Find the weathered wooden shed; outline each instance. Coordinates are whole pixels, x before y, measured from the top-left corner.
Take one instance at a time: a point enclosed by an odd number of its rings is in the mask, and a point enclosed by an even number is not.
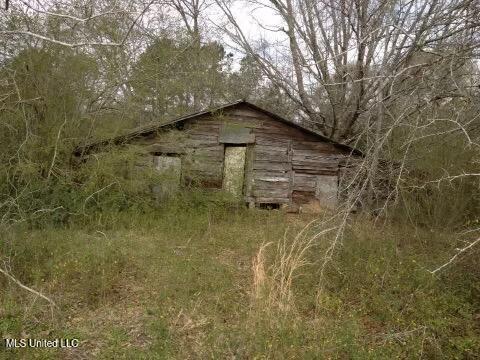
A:
[[[108,143],[118,144],[131,143],[145,146],[151,156],[151,161],[158,171],[170,174],[169,190],[173,183],[197,182],[200,186],[227,190],[242,199],[251,206],[265,204],[276,206],[283,204],[293,204],[302,205],[313,201],[325,207],[335,207],[338,197],[339,172],[347,158],[362,156],[358,150],[331,140],[311,130],[248,102],[241,100],[221,107],[192,114],[164,123],[141,128],[128,134],[101,142],[94,143],[77,149],[76,156],[96,151]]]

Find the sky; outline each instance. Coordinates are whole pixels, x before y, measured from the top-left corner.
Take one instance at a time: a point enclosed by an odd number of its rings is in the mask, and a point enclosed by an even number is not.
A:
[[[235,18],[247,39],[252,43],[257,42],[262,39],[272,43],[286,40],[284,34],[277,32],[267,30],[277,28],[281,23],[281,19],[277,16],[273,10],[266,7],[254,6],[249,1],[239,0],[234,2],[230,9]],[[210,20],[210,25],[216,27],[220,27],[220,32],[228,22],[224,15],[218,7],[212,6],[209,10],[207,16]],[[234,53],[234,57],[238,66],[238,62],[244,55],[236,47],[229,37],[224,33],[220,35],[222,42],[230,46],[229,50]]]
[[[281,41],[285,41],[285,35],[281,32],[267,30],[277,28],[282,23],[280,18],[276,16],[274,11],[267,6],[255,5],[250,0],[232,0],[230,10],[235,17],[243,32],[252,45],[261,40],[271,43],[275,43]],[[240,49],[233,43],[227,34],[223,31],[228,23],[227,19],[219,7],[216,5],[214,0],[207,0],[212,4],[207,9],[204,16],[204,21],[206,28],[204,35],[206,39],[219,40],[226,45],[226,50],[234,55],[233,69],[238,69],[240,61],[244,55]],[[163,6],[159,4],[153,4],[144,15],[147,23],[151,20],[155,19],[168,22],[159,26],[169,28],[168,19],[157,16],[163,13],[171,16],[175,14],[172,9],[168,10]],[[13,4],[17,6],[25,6],[26,3],[33,8],[42,11],[52,11],[51,7],[54,1],[50,0],[25,0],[24,4],[20,3]],[[63,0],[63,3],[66,9],[73,7],[74,2],[71,0]],[[61,4],[62,0],[54,0]],[[264,1],[262,0],[255,0],[258,2]],[[177,13],[177,19],[180,20]]]

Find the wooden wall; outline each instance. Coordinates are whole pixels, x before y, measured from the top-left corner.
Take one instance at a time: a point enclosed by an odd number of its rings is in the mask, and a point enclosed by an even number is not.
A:
[[[346,151],[322,140],[314,135],[279,121],[264,113],[242,104],[231,108],[227,108],[221,113],[213,115],[204,115],[186,120],[183,125],[183,129],[162,133],[152,137],[140,139],[137,143],[145,144],[154,155],[167,154],[182,157],[182,176],[187,181],[197,181],[205,186],[221,188],[223,175],[224,144],[219,141],[219,136],[226,124],[246,128],[254,141],[247,144],[246,170],[244,194],[246,202],[265,203],[306,203],[319,196],[325,196],[318,190],[321,179],[330,179],[338,174],[339,162],[350,154]]]

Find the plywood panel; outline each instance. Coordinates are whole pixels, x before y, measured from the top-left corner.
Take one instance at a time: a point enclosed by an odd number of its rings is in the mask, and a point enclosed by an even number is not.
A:
[[[235,124],[231,124],[225,123],[220,129],[219,138],[219,142],[223,143],[236,144],[245,144],[254,143],[255,138],[253,134],[250,129],[244,126]]]
[[[315,194],[316,198],[320,201],[320,205],[324,207],[330,208],[334,208],[337,204],[338,190],[338,176],[317,176],[317,185]]]
[[[239,147],[235,146],[230,146],[225,148],[224,172],[223,173],[223,189],[228,192],[237,197],[242,196],[244,181],[244,173],[246,154],[246,147],[244,146]]]

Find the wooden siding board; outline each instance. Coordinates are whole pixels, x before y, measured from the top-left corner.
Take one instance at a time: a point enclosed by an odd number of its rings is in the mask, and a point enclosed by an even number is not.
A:
[[[256,135],[256,144],[260,145],[264,145],[288,147],[289,139],[280,139],[276,137],[265,135]]]
[[[290,183],[287,178],[287,180],[283,182],[277,182],[273,184],[269,181],[257,180],[255,180],[254,185],[254,191],[257,190],[270,190],[274,189],[275,190],[279,189],[284,190],[289,190],[290,188]]]
[[[258,204],[288,204],[290,201],[291,200],[287,197],[265,197],[259,196],[255,198],[255,202]]]
[[[264,170],[277,171],[281,171],[285,172],[288,171],[291,166],[291,165],[285,162],[279,162],[281,163],[266,161],[261,161],[257,160],[253,162],[253,169],[256,170]]]
[[[315,192],[316,188],[316,185],[317,175],[306,174],[296,173],[295,171],[293,179],[293,190],[296,191],[308,191]]]
[[[328,152],[330,144],[320,144],[309,142],[293,142],[292,145],[293,148],[291,161],[293,169],[296,173],[314,174],[321,175],[333,175],[337,173],[340,161],[345,157],[337,152],[330,153]]]
[[[289,199],[289,193],[288,189],[254,189],[253,192],[254,197],[261,197],[280,198],[284,198]]]
[[[263,181],[272,183],[289,182],[289,173],[273,174],[269,172],[269,173],[260,174],[256,173],[254,173],[253,177],[255,181],[260,180],[258,181]]]
[[[289,183],[288,182],[289,196],[290,202],[291,204],[293,200],[292,196],[293,188],[293,179],[294,175],[292,163],[293,150],[292,147],[292,140],[289,140],[287,152],[288,156],[288,163],[289,167],[288,171]]]
[[[199,148],[196,148],[190,149],[190,153],[193,158],[205,158],[207,162],[208,161],[214,161],[221,162],[223,161],[224,153],[224,149],[222,145],[216,145],[212,146]]]
[[[279,121],[260,111],[253,109],[247,105],[243,105],[236,108],[232,108],[225,112],[224,116],[245,123],[249,123],[253,130],[255,136],[264,134],[269,135],[273,135],[277,138],[282,138],[286,140],[293,139],[314,141],[318,140],[315,136],[299,129],[288,125]]]
[[[254,170],[252,174],[252,178],[255,179],[260,179],[266,177],[280,177],[287,178],[288,176],[288,172],[282,171],[270,171],[258,170]]]
[[[245,176],[245,187],[244,192],[246,200],[247,201],[251,201],[250,199],[252,195],[253,184],[254,168],[253,169],[254,161],[254,157],[255,147],[252,143],[247,145],[246,153]]]
[[[288,161],[288,156],[289,155],[280,153],[260,152],[256,152],[256,161],[267,161],[272,162],[287,163]]]
[[[299,205],[306,204],[312,201],[312,199],[315,199],[315,191],[306,191],[294,190],[292,193],[292,201],[297,204]]]
[[[257,203],[289,203],[291,199],[291,167],[289,149],[289,141],[285,142],[271,141],[264,141],[261,139],[255,145],[255,153],[253,165],[253,184],[252,195]]]
[[[344,162],[348,154],[329,143],[318,139],[313,135],[290,126],[253,109],[245,107],[219,114],[206,115],[186,121],[183,132],[184,136],[177,142],[173,141],[163,142],[161,133],[155,137],[142,140],[144,144],[149,144],[149,151],[153,153],[181,154],[184,159],[185,174],[194,178],[200,178],[212,183],[222,183],[223,176],[224,146],[221,142],[246,143],[254,139],[255,143],[247,145],[244,195],[246,200],[261,203],[284,203],[295,202],[299,196],[304,199],[309,196],[313,198],[316,190],[316,177],[320,175],[337,175],[340,162]],[[233,126],[243,130],[239,139],[228,139],[222,136],[222,129]],[[246,133],[249,138],[245,138]]]
[[[275,153],[286,154],[288,153],[288,142],[286,146],[270,145],[261,145],[257,144],[256,146],[256,150],[259,152]]]

